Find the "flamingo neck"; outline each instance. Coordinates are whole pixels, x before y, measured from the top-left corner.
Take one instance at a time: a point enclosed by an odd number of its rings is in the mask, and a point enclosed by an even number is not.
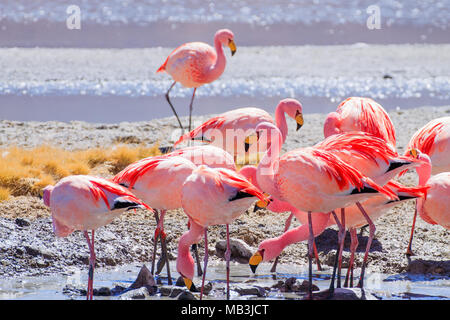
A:
[[[211,82],[215,80],[221,76],[225,69],[226,64],[226,60],[222,45],[217,36],[216,36],[214,40],[214,43],[217,56],[216,60],[212,66],[211,67],[208,74],[206,76],[206,82]]]
[[[431,175],[432,169],[431,161],[430,161],[428,157],[426,158],[424,158],[420,159],[425,161],[426,162],[416,168],[416,171],[419,177],[419,186],[425,186]]]
[[[275,112],[275,122],[281,133],[282,139],[282,141],[283,145],[285,141],[288,133],[288,128],[285,113],[286,115],[286,111],[284,105],[278,105]]]
[[[190,221],[190,227],[189,231],[183,234],[180,238],[178,247],[177,266],[177,271],[185,277],[187,277],[192,280],[194,276],[194,260],[190,252],[190,247],[191,245],[200,241],[203,234],[204,228],[200,226],[191,220]]]
[[[280,154],[283,141],[282,135],[279,130],[273,129],[268,132],[271,136],[271,142],[264,156],[258,165],[257,172],[257,181],[262,190],[270,194],[276,198],[278,198],[278,192],[274,185],[274,175],[278,168],[278,161]]]

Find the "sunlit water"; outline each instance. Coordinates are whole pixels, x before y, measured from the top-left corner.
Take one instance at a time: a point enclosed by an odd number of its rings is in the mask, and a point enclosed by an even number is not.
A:
[[[365,282],[366,291],[371,293],[380,299],[430,299],[435,300],[450,299],[450,279],[442,277],[432,277],[416,275],[389,275],[372,273],[367,275]],[[63,293],[63,288],[67,285],[72,285],[76,287],[84,287],[87,283],[87,269],[74,269],[71,275],[59,275],[35,277],[28,277],[13,279],[0,279],[0,299],[76,299],[85,300],[84,296],[68,296]],[[263,263],[258,268],[256,275],[251,274],[248,265],[231,263],[231,288],[236,284],[254,285],[264,287],[271,287],[279,281],[292,277],[302,280],[307,279],[307,270],[294,265],[279,264],[277,273],[273,274],[269,272],[271,265]],[[112,270],[96,269],[94,277],[94,288],[106,287],[111,288],[116,286],[129,287],[136,277],[142,265],[137,263],[116,268]],[[209,299],[223,299],[226,297],[219,290],[215,291],[214,287],[225,284],[226,275],[224,262],[208,265],[206,280],[213,283],[213,294],[204,298]],[[262,298],[247,295],[241,296],[235,291],[231,292],[231,299],[302,299],[300,295],[293,293],[283,293],[275,289],[266,292],[266,296]],[[320,272],[315,271],[313,281],[322,291],[329,287],[331,269]],[[107,297],[95,296],[94,299],[120,299],[120,295]],[[158,293],[150,299],[169,299]],[[163,284],[168,282],[164,271],[160,276]],[[199,288],[201,279],[197,278],[193,281]],[[175,281],[178,274],[174,272],[173,277]],[[170,265],[175,271],[175,263]]]

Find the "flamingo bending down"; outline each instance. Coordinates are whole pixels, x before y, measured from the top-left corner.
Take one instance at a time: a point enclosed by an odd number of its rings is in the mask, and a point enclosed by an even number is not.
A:
[[[309,239],[309,231],[307,217],[307,212],[301,211],[297,209],[295,215],[302,225],[285,232],[281,236],[265,240],[261,242],[255,255],[259,255],[263,258],[261,262],[269,261],[279,256],[286,246]],[[405,187],[392,181],[387,184],[398,196],[398,200],[392,200],[383,195],[378,195],[361,203],[370,217],[374,221],[387,212],[398,203],[411,199],[423,196],[426,188],[420,187]],[[346,281],[347,284],[350,268],[352,271],[351,286],[353,286],[353,266],[354,256],[358,243],[356,235],[356,229],[362,227],[367,223],[356,205],[351,205],[345,209],[345,227],[350,230],[351,238],[351,256]],[[335,220],[330,218],[330,213],[315,213],[313,224],[314,237],[316,237],[329,227],[337,223]],[[269,207],[278,200],[273,200],[267,208]]]
[[[360,131],[370,133],[386,141],[394,151],[396,147],[395,129],[389,116],[382,106],[370,98],[356,97],[350,97],[340,103],[335,112],[329,113],[325,121],[324,128],[324,136],[329,137],[330,135],[352,131]]]
[[[378,185],[371,179],[363,175],[357,170],[344,162],[331,152],[310,147],[290,151],[279,157],[280,149],[281,133],[272,123],[260,123],[256,129],[258,137],[265,134],[271,144],[257,168],[258,172],[257,178],[259,186],[273,197],[289,203],[300,210],[308,212],[309,238],[309,275],[310,281],[309,294],[312,298],[312,271],[311,266],[314,235],[311,216],[313,212],[330,212],[338,208],[343,208],[355,203],[357,204],[365,218],[370,222],[370,218],[359,203],[380,193],[384,193],[391,198],[396,199],[396,195],[389,189]],[[264,257],[256,257],[249,261],[252,266]],[[363,273],[366,264],[363,264]]]
[[[62,179],[54,186],[48,185],[43,192],[43,200],[46,206],[50,207],[52,218],[54,234],[58,237],[66,237],[76,230],[82,230],[87,241],[90,252],[89,265],[89,275],[87,295],[87,300],[92,300],[93,296],[93,277],[96,257],[94,247],[94,231],[101,226],[108,224],[126,210],[132,209],[140,207],[153,210],[130,192],[122,187],[105,179],[91,176],[76,175],[66,177]],[[88,234],[88,230],[92,230],[90,239]]]
[[[236,51],[236,47],[233,33],[227,29],[222,29],[217,31],[214,37],[214,48],[207,44],[202,42],[194,42],[186,43],[173,50],[162,65],[158,68],[157,72],[165,71],[172,77],[174,81],[168,90],[165,96],[172,110],[178,121],[180,127],[183,132],[183,127],[179,118],[169,98],[169,92],[178,81],[185,87],[190,88],[194,88],[192,97],[189,108],[189,132],[191,129],[191,121],[193,102],[197,88],[204,84],[210,83],[219,78],[224,71],[226,64],[226,60],[222,46],[229,46],[232,56]]]
[[[186,141],[197,140],[208,142],[227,151],[236,159],[238,155],[242,155],[248,152],[252,153],[265,151],[265,144],[259,144],[255,143],[250,150],[244,150],[244,141],[246,137],[253,133],[257,125],[262,122],[267,122],[274,123],[273,119],[267,111],[257,108],[239,108],[224,113],[216,117],[211,118],[201,125],[189,132],[181,136],[175,144],[176,145]],[[280,130],[284,141],[288,133],[288,128],[286,120],[286,114],[297,122],[297,131],[303,124],[302,106],[300,102],[294,99],[287,98],[280,101],[275,110],[275,123]]]
[[[194,274],[194,262],[189,250],[189,246],[200,241],[202,235],[204,234],[205,242],[204,273],[203,272],[201,297],[202,297],[206,271],[208,258],[207,227],[213,225],[226,224],[227,228],[227,249],[225,253],[227,277],[227,300],[230,296],[229,289],[229,264],[230,260],[229,225],[245,211],[257,198],[267,203],[269,200],[262,192],[241,175],[233,171],[227,169],[213,168],[209,168],[205,166],[199,166],[186,180],[182,188],[182,199],[183,209],[190,219],[191,227],[179,240],[177,263],[177,270],[182,276],[188,289],[192,289],[192,281]]]
[[[411,156],[413,156],[425,162],[423,164],[415,169],[419,177],[419,186],[425,186],[429,187],[426,197],[422,199],[417,199],[416,206],[407,253],[409,255],[413,255],[412,248],[411,250],[417,212],[425,222],[432,224],[438,224],[449,230],[450,228],[450,172],[442,172],[431,177],[432,169],[432,163],[430,157],[426,154],[416,149],[410,149]]]
[[[412,149],[416,149],[429,156],[432,163],[432,170],[431,174],[435,174],[450,171],[450,116],[435,119],[431,121],[417,131],[410,140],[406,148],[405,155],[409,155]]]

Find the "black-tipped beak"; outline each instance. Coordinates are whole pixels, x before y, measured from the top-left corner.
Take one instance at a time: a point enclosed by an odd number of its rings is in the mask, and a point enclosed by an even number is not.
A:
[[[262,209],[264,209],[255,204],[253,212],[256,212]]]
[[[249,152],[248,151],[250,147],[250,144],[246,142],[245,145],[245,152]]]
[[[232,57],[233,55],[234,57],[234,55],[236,52],[236,45],[234,41],[230,39],[228,45],[230,49]]]
[[[251,265],[250,263],[249,267],[250,266],[252,272],[255,273],[256,273],[256,268],[257,270],[258,265]]]
[[[303,126],[301,124],[297,123],[297,126],[296,131],[297,131]]]

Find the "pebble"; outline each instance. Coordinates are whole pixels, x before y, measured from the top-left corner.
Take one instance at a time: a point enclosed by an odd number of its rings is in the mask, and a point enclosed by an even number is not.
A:
[[[230,256],[231,261],[235,261],[243,264],[247,264],[250,258],[256,250],[240,239],[231,238],[230,241],[231,258]],[[216,254],[219,258],[223,258],[226,250],[226,240],[222,240],[217,242],[215,248]]]

